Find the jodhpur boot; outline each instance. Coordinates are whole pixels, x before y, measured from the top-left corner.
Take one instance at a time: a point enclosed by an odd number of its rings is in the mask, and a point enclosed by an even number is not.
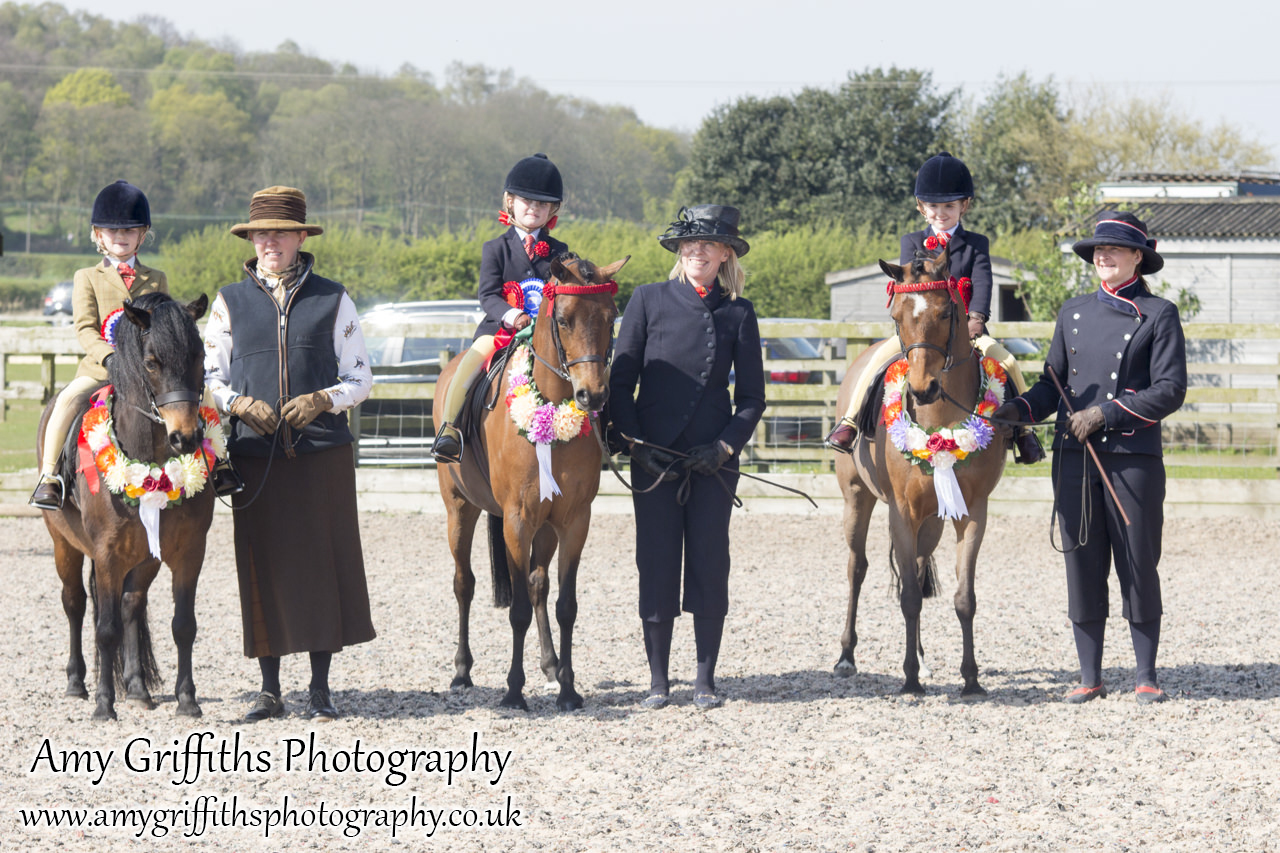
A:
[[[29,505],[46,510],[60,510],[63,505],[65,490],[63,480],[57,475],[43,475],[29,500]]]
[[[1046,458],[1046,454],[1033,430],[1025,427],[1017,427],[1015,431],[1014,439],[1015,455],[1015,463],[1020,464],[1033,464]]]
[[[227,497],[242,492],[245,488],[244,482],[232,465],[229,459],[222,459],[215,463],[212,473],[212,482],[215,495],[223,497]]]
[[[461,436],[458,430],[451,424],[446,422],[441,426],[432,446],[432,455],[437,462],[452,463],[456,464],[461,462],[462,448]]]
[[[841,419],[839,423],[827,437],[825,441],[826,445],[835,451],[847,454],[851,454],[851,448],[857,434],[856,426],[850,418],[845,417]]]

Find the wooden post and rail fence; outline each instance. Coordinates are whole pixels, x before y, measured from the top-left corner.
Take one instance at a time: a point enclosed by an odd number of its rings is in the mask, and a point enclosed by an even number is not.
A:
[[[1275,355],[1240,358],[1241,347],[1258,352],[1280,352],[1280,324],[1199,324],[1184,326],[1193,360],[1188,366],[1190,385],[1185,406],[1165,421],[1165,444],[1172,466],[1212,466],[1223,471],[1213,480],[1187,480],[1189,492],[1231,491],[1236,497],[1220,496],[1228,509],[1238,503],[1280,503],[1280,484],[1273,475],[1280,464],[1280,360]],[[829,501],[838,497],[830,472],[834,456],[821,442],[838,417],[836,398],[845,368],[867,345],[892,333],[890,323],[846,323],[761,320],[762,339],[804,337],[816,343],[823,357],[788,361],[766,358],[768,410],[743,458],[757,469],[811,484]],[[361,464],[370,481],[405,484],[425,478],[421,468],[434,430],[429,411],[435,387],[434,376],[408,375],[393,366],[376,366],[371,402],[353,412],[353,431],[360,435]],[[81,350],[70,327],[0,327],[0,421],[11,399],[45,400],[73,376]],[[378,333],[428,338],[468,337],[474,329],[451,323],[404,323]],[[1053,323],[1002,323],[996,331],[1003,337],[1045,341],[1052,335]],[[401,404],[408,413],[395,416],[411,427],[388,439],[371,411]],[[39,363],[39,379],[13,380],[10,367]],[[1043,363],[1034,357],[1019,360],[1025,375],[1033,381]],[[1004,480],[1041,482],[1010,487],[1013,491],[1044,488],[1045,475]],[[1233,479],[1232,470],[1254,469],[1251,479]],[[416,445],[417,452],[404,453],[403,445]],[[1258,469],[1268,469],[1268,475],[1258,480]]]

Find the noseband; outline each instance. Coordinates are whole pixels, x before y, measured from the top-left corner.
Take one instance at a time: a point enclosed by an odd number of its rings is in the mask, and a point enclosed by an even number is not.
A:
[[[580,295],[606,293],[616,296],[618,289],[616,282],[611,280],[601,284],[579,285],[565,285],[553,278],[543,287],[543,309],[539,311],[546,310],[559,363],[558,367],[548,362],[531,346],[535,357],[556,375],[566,382],[573,382],[567,370],[576,364],[597,362],[607,365],[611,359],[614,343],[613,323],[609,329],[609,344],[605,355],[592,354],[568,361],[559,331],[558,317],[555,308],[555,299],[557,295]]]
[[[940,290],[947,290],[952,302],[967,310],[962,293],[960,282],[953,276],[946,280],[909,283],[901,283],[894,280],[889,281],[886,289],[888,294],[887,309],[896,295],[917,293]],[[931,342],[920,341],[902,347],[902,337],[899,325],[895,319],[895,328],[904,360],[911,350],[918,348],[933,350],[944,356],[943,372],[948,372],[954,367],[952,351],[959,316],[953,311],[950,322],[947,345],[945,349]]]

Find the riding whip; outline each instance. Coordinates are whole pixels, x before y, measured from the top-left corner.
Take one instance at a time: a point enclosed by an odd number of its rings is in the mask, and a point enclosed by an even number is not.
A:
[[[1097,468],[1101,479],[1126,525],[1130,526],[1131,522],[1122,505],[1107,473],[1103,467],[1099,457],[1090,439],[1086,437],[1083,443],[1087,449]],[[1069,414],[1075,413],[1069,398],[1056,373],[1051,366],[1046,364],[1045,369],[1059,393]]]

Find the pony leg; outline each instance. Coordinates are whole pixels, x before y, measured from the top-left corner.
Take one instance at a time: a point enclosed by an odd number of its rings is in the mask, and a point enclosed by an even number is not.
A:
[[[500,702],[500,707],[528,710],[528,706],[522,694],[526,680],[523,663],[525,638],[532,620],[532,608],[529,585],[529,559],[534,532],[529,530],[519,518],[519,511],[504,512],[504,535],[511,574],[512,600],[509,613],[509,619],[512,630],[512,658],[507,680],[508,690]]]
[[[849,589],[845,629],[841,637],[841,653],[834,670],[837,675],[848,677],[857,673],[854,656],[857,641],[856,626],[857,607],[861,587],[867,573],[866,540],[876,499],[870,491],[859,483],[854,483],[845,501],[843,524],[846,541],[850,551],[847,570]]]
[[[448,516],[449,546],[455,562],[453,588],[458,610],[458,641],[454,659],[455,673],[449,689],[458,689],[472,686],[471,671],[473,659],[469,643],[469,616],[475,590],[475,578],[471,568],[472,547],[475,528],[481,511],[458,496],[450,495],[445,499]]]
[[[575,677],[572,662],[572,637],[577,614],[576,581],[580,559],[585,543],[590,523],[590,506],[589,505],[574,519],[571,527],[564,531],[564,541],[561,549],[558,578],[557,620],[560,627],[561,649],[561,660],[556,674],[560,687],[560,693],[557,699],[557,707],[562,711],[571,711],[583,708],[584,700],[574,687]]]
[[[95,709],[92,716],[94,720],[116,720],[115,693],[116,660],[120,647],[123,633],[120,616],[120,605],[121,591],[117,580],[108,576],[102,584],[97,579],[96,561],[91,568],[91,586],[94,595],[95,609],[95,637],[98,659],[98,679]]]
[[[150,711],[157,707],[150,692],[157,673],[149,630],[147,611],[147,591],[159,568],[159,561],[152,559],[132,569],[125,577],[120,599],[123,631],[122,653],[122,667],[127,702]]]
[[[76,698],[87,699],[88,693],[85,685],[86,667],[82,649],[82,633],[87,600],[82,578],[84,555],[63,537],[49,529],[53,535],[55,565],[62,584],[62,603],[69,627],[69,654],[66,671],[68,681],[65,695]]]
[[[549,688],[556,684],[559,662],[552,639],[547,604],[549,593],[549,567],[558,543],[555,531],[548,525],[544,525],[534,537],[529,582],[534,618],[537,627],[540,645],[540,668],[547,679]]]
[[[978,507],[971,507],[969,517],[956,522],[957,544],[957,560],[956,569],[958,585],[954,598],[955,609],[962,631],[963,650],[961,669],[964,685],[961,692],[962,696],[983,696],[987,692],[979,683],[974,644],[973,623],[976,609],[975,581],[977,556],[985,534],[986,515],[987,509],[985,503]]]
[[[941,538],[944,527],[943,520],[936,517],[929,517],[921,527],[918,537],[918,554],[927,555],[917,560],[917,574],[920,583],[922,598],[930,598],[936,596],[938,591],[938,584],[934,569],[933,555]],[[932,671],[927,662],[922,636],[922,625],[917,625],[917,655],[920,666],[920,677],[925,678],[931,677]]]
[[[920,667],[918,654],[919,624],[922,605],[922,590],[918,573],[917,558],[917,531],[909,529],[912,522],[891,506],[891,532],[901,585],[900,596],[900,605],[905,624],[906,649],[903,666],[905,681],[899,693],[921,695],[925,692],[919,680]]]
[[[197,632],[195,605],[197,584],[204,557],[204,536],[192,536],[192,550],[169,562],[173,577],[174,614],[171,624],[172,635],[178,652],[178,665],[174,691],[177,701],[176,715],[188,717],[199,717],[203,713],[197,701],[193,675],[193,647]]]

